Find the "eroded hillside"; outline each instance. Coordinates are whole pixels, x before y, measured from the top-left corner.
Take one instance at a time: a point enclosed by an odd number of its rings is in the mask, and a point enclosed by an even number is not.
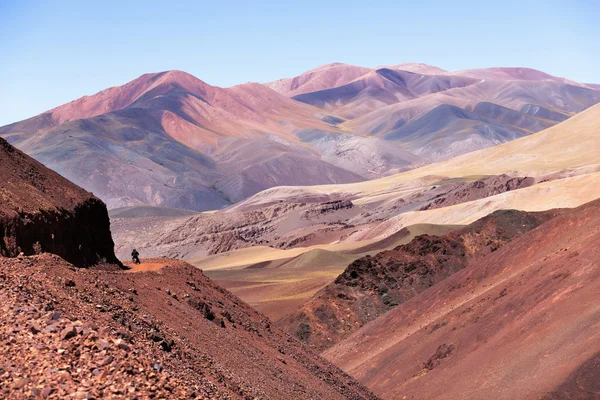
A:
[[[343,340],[362,326],[473,263],[496,251],[507,243],[555,216],[557,212],[535,213],[526,213],[513,210],[495,212],[472,224],[442,236],[423,235],[415,237],[411,242],[373,256],[368,255],[353,262],[331,283],[291,314],[279,322],[280,327],[304,342],[321,351]]]
[[[368,324],[324,354],[384,398],[392,399],[406,397],[439,399],[454,398],[484,399],[545,398],[597,398],[598,367],[594,360],[600,350],[598,335],[600,324],[597,296],[600,284],[598,257],[600,203],[595,201],[572,210],[568,210],[412,298]]]

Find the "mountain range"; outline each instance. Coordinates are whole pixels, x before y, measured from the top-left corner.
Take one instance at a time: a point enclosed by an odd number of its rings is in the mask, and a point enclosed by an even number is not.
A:
[[[523,137],[552,126],[600,101],[598,86],[578,83],[527,68],[496,68],[450,72],[423,64],[407,64],[370,68],[334,63],[311,70],[296,77],[263,84],[251,83],[225,88],[212,86],[182,71],[171,71],[144,75],[122,86],[110,88],[91,96],[86,96],[26,120],[0,128],[0,135],[31,156],[105,201],[109,208],[146,205],[179,208],[201,211],[226,207],[270,187],[348,183],[381,177]]]
[[[144,75],[136,80],[0,129],[0,214],[0,336],[7,350],[0,353],[0,398],[100,398],[447,399],[592,399],[600,397],[600,265],[600,109],[598,88],[518,67],[450,72],[422,64],[403,64],[372,69],[333,63],[290,79],[218,89],[180,71]],[[141,261],[127,262],[132,248],[138,249]],[[65,176],[95,192],[96,196],[68,180]]]
[[[600,150],[600,104],[543,131],[500,145],[390,176],[358,183],[301,187],[278,187],[265,190],[229,208],[213,213],[186,214],[180,211],[146,207],[134,207],[111,211],[111,226],[118,256],[125,258],[133,246],[149,257],[165,255],[189,260],[252,305],[276,320],[289,314],[337,278],[352,261],[406,244],[416,236],[426,234],[440,236],[498,211],[507,209],[538,212],[555,208],[576,207],[600,197],[600,166],[597,155]],[[339,334],[326,331],[321,335],[332,339]]]

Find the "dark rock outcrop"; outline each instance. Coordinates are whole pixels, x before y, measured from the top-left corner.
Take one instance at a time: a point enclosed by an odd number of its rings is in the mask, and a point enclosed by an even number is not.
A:
[[[428,235],[417,236],[409,243],[373,256],[366,256],[352,262],[335,281],[324,288],[295,312],[279,322],[280,326],[299,339],[322,351],[340,341],[365,324],[466,267],[475,260],[494,252],[513,239],[535,228],[561,211],[551,211],[539,213],[531,213],[512,210],[501,210],[493,213],[467,226],[442,236]]]
[[[114,254],[114,244],[111,236],[109,219],[106,207],[102,201],[8,144],[4,139],[0,139],[0,227],[0,255],[6,257],[16,257],[21,253],[29,255],[45,252],[56,254],[75,265],[83,267],[103,262],[120,264]]]
[[[302,218],[307,219],[314,218],[315,216],[327,214],[337,211],[345,209],[349,209],[354,207],[353,203],[349,200],[335,200],[333,201],[325,202],[305,211],[302,216]]]

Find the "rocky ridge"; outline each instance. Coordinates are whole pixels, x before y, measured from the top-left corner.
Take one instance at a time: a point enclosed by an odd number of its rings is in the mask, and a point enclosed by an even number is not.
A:
[[[531,213],[510,210],[495,212],[469,225],[442,236],[426,235],[417,236],[410,243],[377,254],[373,257],[368,255],[351,263],[335,281],[324,288],[297,310],[278,322],[279,326],[306,343],[321,351],[339,342],[365,324],[466,267],[476,260],[494,252],[507,243],[555,216],[559,212]]]

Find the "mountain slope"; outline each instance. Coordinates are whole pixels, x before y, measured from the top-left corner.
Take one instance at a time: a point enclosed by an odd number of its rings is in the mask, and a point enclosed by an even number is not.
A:
[[[426,154],[433,159],[440,160],[448,158],[475,150],[489,147],[525,136],[529,133],[517,126],[507,124],[500,120],[467,111],[451,105],[441,105],[420,118],[412,121],[386,134],[385,139],[389,141],[396,141],[409,143],[408,148],[418,155]]]
[[[323,160],[347,170],[365,178],[373,178],[395,172],[407,170],[427,163],[427,157],[417,155],[399,146],[391,145],[387,141],[377,138],[368,138],[356,135],[338,134],[314,130],[308,130],[297,133],[302,142],[319,151]]]
[[[368,73],[345,85],[340,86],[294,96],[293,98],[301,102],[313,105],[326,111],[333,112],[346,119],[353,119],[377,108],[391,104],[411,100],[424,95],[435,93],[458,87],[463,87],[475,83],[476,79],[447,76],[430,76],[404,71],[381,68]]]
[[[291,151],[290,145],[266,139],[236,140],[229,145],[223,144],[218,153],[213,156],[225,176],[217,181],[214,187],[221,193],[225,195],[227,200],[233,204],[269,187],[277,186],[284,182],[293,182],[297,185],[320,184],[331,182],[358,182],[364,179],[358,174],[364,172],[359,169],[355,172],[343,165],[339,166],[339,160],[334,160],[330,163],[328,158],[323,156],[319,157],[314,151],[300,146]]]
[[[340,63],[333,63],[318,67],[293,78],[286,78],[264,84],[279,93],[291,97],[305,93],[317,91],[346,84],[368,73],[371,69]]]
[[[598,252],[600,203],[596,201],[560,215],[395,308],[362,328],[345,341],[324,354],[384,398],[464,398],[475,399],[492,398],[503,399],[526,398],[593,398],[597,390],[591,377],[598,375],[594,359],[600,350],[598,335],[600,320],[597,304],[597,293],[600,287],[600,277],[597,265]],[[574,377],[584,377],[574,385]]]
[[[496,145],[549,127],[599,102],[600,94],[595,87],[552,76],[539,71],[525,68],[496,68],[461,71],[451,73],[426,65],[409,63],[374,69],[346,83],[299,94],[287,94],[296,100],[316,106],[326,112],[343,118],[340,127],[353,132],[387,138],[403,148],[432,161],[438,161],[472,151]],[[417,137],[409,137],[402,131],[414,129],[410,124],[429,125],[428,130]],[[446,124],[436,124],[441,109],[448,110],[449,105],[461,109],[454,112],[454,116],[445,116]],[[429,133],[432,138],[422,138]]]
[[[586,84],[582,84],[565,78],[553,76],[544,72],[530,68],[520,67],[491,67],[493,68],[473,69],[453,72],[452,74],[472,77],[486,79],[522,80],[533,81],[551,81],[584,87],[591,88],[592,86]]]
[[[231,399],[264,398],[282,399],[288,398],[369,399],[377,398],[351,378],[274,327],[269,320],[205,277],[197,268],[179,261],[160,259],[143,261],[163,266],[161,270],[135,273],[105,269],[77,270],[60,258],[45,254],[21,259],[0,259],[0,297],[4,311],[0,319],[0,337],[10,342],[0,356],[5,372],[1,392],[5,398],[29,397],[32,390],[46,388],[57,397],[69,397],[77,391],[77,396],[101,398],[106,397],[132,398],[138,395],[145,397]],[[20,378],[25,372],[28,379]]]
[[[375,255],[363,257],[354,261],[335,280],[296,310],[277,323],[281,328],[320,351],[338,343],[365,324],[478,260],[479,258],[497,250],[509,242],[553,217],[553,213],[528,213],[514,211],[497,211],[469,225],[442,236],[422,235],[415,238],[409,243]]]
[[[292,96],[296,99],[350,119],[364,116],[365,121],[374,119],[366,114],[386,106],[397,109],[408,108],[412,102],[420,98],[425,99],[423,113],[432,109],[429,102],[441,97],[450,97],[444,103],[455,99],[462,102],[462,107],[486,101],[518,110],[526,104],[532,104],[565,113],[579,112],[600,101],[597,88],[560,78],[552,77],[540,71],[532,70],[529,75],[510,68],[448,73],[425,69],[422,73],[403,70],[401,66],[375,69],[346,84]],[[530,75],[542,77],[549,77],[544,79],[529,79]]]

